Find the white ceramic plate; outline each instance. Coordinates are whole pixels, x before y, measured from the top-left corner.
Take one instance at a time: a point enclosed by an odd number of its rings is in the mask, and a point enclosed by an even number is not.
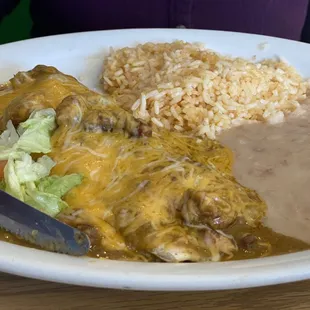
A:
[[[0,271],[35,278],[66,283],[91,286],[128,289],[155,290],[209,290],[251,287],[296,281],[310,278],[310,251],[273,257],[243,261],[216,263],[200,263],[178,264],[125,262],[118,261],[100,260],[88,258],[76,258],[18,246],[0,241]],[[268,57],[279,56],[284,58],[296,67],[305,76],[310,76],[310,45],[292,41],[260,36],[236,33],[210,31],[188,30],[145,29],[139,30],[105,31],[55,36],[19,42],[0,46],[0,82],[4,82],[19,70],[28,70],[38,64],[53,65],[65,73],[74,75],[91,88],[96,88],[103,58],[109,47],[119,47],[132,45],[149,41],[160,42],[180,39],[191,42],[204,42],[208,47],[224,54],[229,54],[234,56],[251,57],[256,55],[258,59]],[[258,48],[260,43],[268,43],[268,47],[263,51]]]

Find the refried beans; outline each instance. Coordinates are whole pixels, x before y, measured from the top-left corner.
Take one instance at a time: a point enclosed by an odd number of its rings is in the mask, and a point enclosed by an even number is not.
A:
[[[219,137],[220,142],[231,149],[235,154],[233,170],[236,180],[244,186],[255,189],[268,206],[268,212],[264,224],[279,233],[299,239],[305,242],[310,242],[310,100],[288,117],[285,122],[276,125],[258,123],[241,125],[225,132]]]

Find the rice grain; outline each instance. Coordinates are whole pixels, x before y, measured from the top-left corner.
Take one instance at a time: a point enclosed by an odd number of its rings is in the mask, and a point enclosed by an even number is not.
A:
[[[171,43],[148,43],[131,48],[124,48],[116,50],[111,49],[109,56],[105,59],[101,82],[105,91],[117,98],[117,102],[125,109],[132,112],[135,117],[154,126],[171,130],[190,132],[201,137],[206,136],[213,139],[223,130],[244,122],[261,121],[275,123],[284,119],[287,114],[293,111],[299,106],[299,102],[305,98],[308,84],[298,73],[294,68],[280,58],[257,62],[240,58],[234,58],[223,56],[207,49],[202,44],[192,44],[179,41]]]

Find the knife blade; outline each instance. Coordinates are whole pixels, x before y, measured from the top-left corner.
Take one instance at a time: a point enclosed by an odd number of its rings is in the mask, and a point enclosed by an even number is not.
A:
[[[86,255],[90,248],[90,240],[86,234],[53,218],[15,198],[5,192],[0,190],[0,227],[32,244],[36,245],[48,251],[57,252],[77,256]]]

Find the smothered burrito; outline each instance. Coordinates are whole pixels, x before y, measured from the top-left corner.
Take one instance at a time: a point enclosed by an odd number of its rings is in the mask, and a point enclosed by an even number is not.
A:
[[[239,184],[232,174],[232,152],[213,139],[202,139],[180,132],[171,132],[163,128],[151,126],[122,108],[117,101],[117,97],[98,94],[79,83],[76,79],[60,72],[53,67],[40,65],[29,71],[17,73],[9,82],[1,86],[0,95],[1,131],[0,146],[1,188],[13,196],[54,217],[87,233],[92,243],[91,256],[112,259],[156,262],[192,262],[213,261],[257,257],[288,251],[284,244],[295,244],[296,250],[306,248],[304,243],[275,233],[261,224],[266,212],[266,205],[256,192]],[[14,242],[19,240],[2,231],[2,238]],[[282,248],[274,249],[275,239],[283,244]]]

